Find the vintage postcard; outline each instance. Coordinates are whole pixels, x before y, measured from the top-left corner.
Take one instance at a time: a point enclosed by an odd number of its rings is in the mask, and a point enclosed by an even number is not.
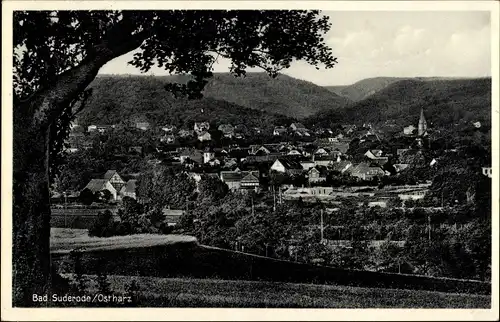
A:
[[[495,1],[294,2],[278,1],[4,1],[2,17],[2,320],[494,320],[498,319],[498,233],[499,3]]]

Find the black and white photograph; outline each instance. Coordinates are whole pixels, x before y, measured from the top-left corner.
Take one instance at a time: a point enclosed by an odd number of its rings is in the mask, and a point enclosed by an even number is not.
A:
[[[96,308],[110,308],[123,318],[150,319],[148,308],[182,308],[178,321],[189,317],[193,308],[218,308],[222,314],[197,315],[197,319],[245,319],[251,316],[226,309],[265,309],[276,313],[267,319],[286,318],[277,308],[292,312],[287,318],[309,320],[318,312],[328,319],[335,319],[335,309],[468,309],[479,313],[461,318],[498,319],[498,47],[498,1],[479,1],[471,4],[418,2],[359,2],[358,9],[343,2],[295,3],[235,2],[147,2],[5,1],[2,25],[12,28],[3,42],[2,137],[2,320],[23,320],[11,310],[31,309],[30,321],[43,318],[37,309],[60,309],[66,319],[98,319]],[[157,320],[174,318],[157,312]],[[85,309],[77,315],[67,308]]]

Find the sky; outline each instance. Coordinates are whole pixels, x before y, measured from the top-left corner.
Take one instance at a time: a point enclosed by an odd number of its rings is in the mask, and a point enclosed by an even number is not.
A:
[[[306,80],[319,85],[349,85],[366,78],[386,76],[391,77],[478,77],[491,76],[491,49],[490,12],[473,11],[469,12],[423,11],[419,12],[371,11],[323,11],[322,14],[329,16],[332,26],[325,38],[327,44],[331,47],[338,64],[332,69],[324,69],[318,70],[304,62],[295,62],[283,73],[293,77]],[[134,51],[111,61],[100,70],[100,74],[142,74],[139,70],[126,63],[132,59]],[[229,68],[229,61],[220,59],[214,66],[214,72],[227,72]],[[145,75],[166,75],[165,70],[155,67]],[[259,69],[249,69],[248,71],[262,71]]]

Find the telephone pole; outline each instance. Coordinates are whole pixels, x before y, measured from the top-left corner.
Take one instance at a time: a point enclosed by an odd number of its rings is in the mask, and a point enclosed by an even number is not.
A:
[[[321,233],[321,243],[325,242],[324,241],[324,231],[323,216],[323,210],[322,208],[320,213],[321,221],[321,227],[320,225]]]
[[[430,243],[431,240],[431,226],[430,213],[428,216],[428,239]]]
[[[273,189],[273,212],[277,211],[276,210],[276,193],[274,187]]]

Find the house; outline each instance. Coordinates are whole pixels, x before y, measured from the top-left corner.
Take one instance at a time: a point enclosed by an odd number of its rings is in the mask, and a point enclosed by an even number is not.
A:
[[[184,138],[189,137],[193,135],[193,131],[182,129],[178,132],[178,136],[182,138]]]
[[[194,131],[199,134],[200,134],[209,130],[210,128],[210,126],[208,122],[195,122],[194,127]]]
[[[121,188],[120,192],[121,198],[128,197],[135,199],[136,199],[136,186],[137,180],[131,179],[129,180],[128,180],[126,184]]]
[[[286,128],[282,126],[278,126],[274,128],[273,135],[276,136],[282,136],[286,134],[287,132]]]
[[[258,174],[256,177],[253,173],[250,172],[245,176],[241,179],[240,188],[240,189],[249,190],[253,190],[258,193],[260,187],[260,183],[258,178]]]
[[[259,187],[258,181],[259,175],[259,171],[241,171],[237,169],[233,171],[220,171],[220,179],[227,185],[230,190],[251,189],[255,189]],[[241,183],[244,182],[244,185]]]
[[[175,226],[180,223],[181,217],[187,212],[184,210],[171,209],[167,207],[168,208],[164,208],[162,212],[164,217],[164,222],[169,226]]]
[[[117,199],[117,191],[110,181],[106,179],[91,179],[89,183],[82,189],[82,193],[84,190],[88,190],[95,194],[96,193],[98,192],[109,191],[112,197],[111,196],[112,201]]]
[[[303,168],[300,162],[295,161],[293,160],[282,158],[278,158],[272,165],[270,169],[270,171],[278,171],[276,172],[291,174],[291,175],[300,174],[303,172]]]
[[[329,149],[320,147],[320,148],[317,149],[314,153],[315,156],[325,156],[330,154],[330,150]]]
[[[175,141],[176,140],[174,135],[170,134],[167,134],[165,135],[160,138],[160,142],[163,142],[169,144],[173,144]]]
[[[478,122],[473,122],[474,127],[477,128],[481,128],[481,122],[477,121]]]
[[[107,132],[115,128],[117,126],[113,125],[98,125],[97,128],[97,132],[101,133],[102,134]]]
[[[382,157],[383,153],[382,150],[374,149],[370,150],[368,150],[364,155],[370,159],[376,159],[380,157]]]
[[[385,175],[385,171],[379,166],[377,166],[363,162],[353,167],[349,170],[351,175],[359,178],[365,180],[370,180],[377,176],[383,176]]]
[[[198,136],[198,140],[202,142],[205,141],[209,141],[211,140],[211,136],[210,133],[209,133],[205,131],[201,132],[200,132]]]
[[[233,137],[235,133],[233,132],[235,131],[234,127],[230,124],[221,124],[218,128],[219,131],[221,131],[223,136],[227,138],[231,138]]]
[[[302,152],[301,152],[297,149],[290,149],[292,150],[288,151],[287,155],[294,156],[298,156],[303,155]]]
[[[291,130],[294,131],[306,131],[307,129],[303,124],[296,122],[298,123],[292,123],[290,126]]]
[[[337,172],[343,173],[349,169],[352,165],[353,164],[349,161],[342,161],[332,164],[332,170],[335,171],[339,171]]]
[[[120,191],[121,189],[125,184],[125,183],[121,177],[117,172],[116,170],[108,170],[104,175],[104,177],[103,178],[111,183],[116,190],[116,191]]]
[[[423,199],[425,196],[428,189],[424,189],[418,188],[420,189],[417,189],[406,191],[402,193],[398,194],[398,196],[401,200],[405,201],[406,200],[416,200]]]
[[[144,131],[149,130],[150,126],[149,122],[136,122],[135,127]]]
[[[315,166],[319,166],[326,167],[332,166],[335,162],[340,161],[339,157],[333,156],[335,155],[329,154],[331,155],[315,156],[313,159]]]
[[[271,153],[271,151],[266,147],[262,145],[251,145],[249,150],[249,154],[252,155],[267,155]]]
[[[207,148],[203,153],[203,163],[208,163],[215,158],[215,153],[213,149],[209,148]]]
[[[188,160],[194,161],[194,162],[199,164],[203,163],[204,157],[203,153],[201,151],[193,149],[182,149],[184,150],[180,151],[179,156],[181,164],[187,162],[188,162]]]
[[[304,171],[305,170],[309,170],[314,167],[315,167],[315,165],[314,161],[301,161],[300,163]]]
[[[174,125],[165,125],[161,127],[161,130],[169,134],[171,134],[175,132],[176,128]]]
[[[404,135],[412,135],[416,129],[416,127],[412,125],[411,125],[404,127],[403,131]]]
[[[327,171],[325,167],[312,167],[308,172],[308,179],[309,183],[323,182],[326,181],[327,175]]]
[[[89,132],[93,132],[97,131],[97,125],[90,125],[87,127],[87,131]]]
[[[407,167],[408,169],[409,164],[394,164],[393,166],[396,171],[396,173],[398,173],[406,169]]]

